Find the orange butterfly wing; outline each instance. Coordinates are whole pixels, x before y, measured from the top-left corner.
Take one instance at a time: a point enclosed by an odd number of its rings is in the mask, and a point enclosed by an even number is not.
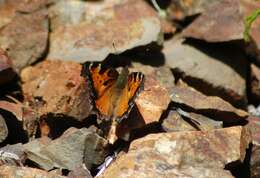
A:
[[[143,87],[144,80],[144,76],[142,73],[138,72],[132,72],[128,77],[127,83],[125,87],[123,89],[119,98],[118,98],[116,106],[114,110],[114,115],[117,119],[119,122],[125,117],[127,117],[127,115],[132,108],[134,104],[134,100],[137,95],[139,92]]]
[[[113,89],[116,82],[119,74],[118,73],[115,69],[110,69],[102,68],[100,64],[90,63],[85,63],[84,66],[83,70],[83,74],[85,75],[88,80],[89,86],[92,90],[92,96],[91,96],[93,99],[94,105],[100,114],[105,116],[108,117],[112,114],[113,107],[112,103],[114,103],[112,95],[113,95]]]

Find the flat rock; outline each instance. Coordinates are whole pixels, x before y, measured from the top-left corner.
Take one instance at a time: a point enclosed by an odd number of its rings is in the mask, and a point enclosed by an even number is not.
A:
[[[243,40],[244,24],[243,13],[240,6],[240,2],[236,0],[225,0],[223,1],[219,1],[211,5],[196,19],[184,30],[182,34],[186,37],[190,37],[204,40],[210,42],[221,42],[235,40]]]
[[[166,132],[187,131],[198,131],[196,130],[205,131],[220,128],[222,128],[222,122],[213,120],[200,114],[198,114],[191,112],[186,112],[180,109],[176,111],[170,111],[167,117],[163,120],[162,127]]]
[[[209,95],[219,96],[225,100],[230,102],[234,105],[240,107],[245,105],[246,101],[246,74],[247,62],[246,58],[243,53],[240,53],[241,49],[237,49],[233,46],[228,44],[210,44],[197,41],[185,41],[182,39],[173,39],[165,42],[163,52],[165,56],[166,63],[172,68],[173,68],[175,73],[181,75],[181,76],[185,82],[206,94]],[[236,49],[236,53],[232,52]]]
[[[40,167],[44,169],[49,170],[55,167],[67,169],[72,170],[76,169],[78,165],[81,165],[84,161],[89,168],[94,165],[97,165],[102,163],[107,153],[107,143],[105,139],[100,137],[91,130],[86,128],[78,129],[74,128],[70,128],[64,132],[62,136],[52,141],[47,139],[41,139],[30,142],[24,145],[25,148],[28,155],[28,159],[32,161],[37,163]]]
[[[110,53],[117,54],[132,48],[148,44],[157,40],[159,34],[161,29],[159,16],[158,18],[156,11],[143,0],[108,1],[103,4],[99,2],[71,1],[61,0],[53,5],[50,10],[52,24],[52,31],[50,34],[50,48],[47,58],[51,59],[74,60],[79,62],[92,61],[101,61],[107,57]],[[67,13],[63,10],[68,8],[72,10]]]
[[[178,85],[173,88],[171,98],[173,102],[180,104],[182,104],[198,111],[205,112],[215,117],[212,119],[215,119],[231,123],[240,121],[244,119],[249,115],[246,111],[238,109],[232,106],[232,105],[220,98],[215,96],[207,96],[203,94],[191,87],[184,85]]]
[[[15,73],[12,68],[13,67],[11,59],[7,56],[6,52],[0,48],[0,85],[2,85],[10,81],[14,78],[15,74]]]
[[[8,56],[13,60],[14,68],[19,71],[26,66],[31,64],[41,57],[44,53],[47,47],[48,34],[49,22],[48,23],[47,9],[43,7],[44,8],[37,9],[36,7],[35,11],[30,12],[25,10],[26,13],[16,13],[16,9],[18,11],[19,7],[15,8],[11,5],[6,5],[11,7],[11,12],[3,12],[9,14],[4,21],[8,21],[10,23],[3,22],[1,23],[5,24],[0,31],[0,47],[7,51]],[[26,6],[24,3],[24,9]],[[17,2],[17,7],[19,4]],[[11,15],[14,13],[16,15]],[[15,6],[15,3],[12,4]]]
[[[22,144],[20,143],[16,143],[18,144],[11,145],[7,145],[5,146],[0,148],[1,155],[0,166],[4,165],[3,164],[7,165],[20,166],[24,163],[27,157],[25,153],[25,151]],[[2,165],[1,163],[2,160]]]
[[[45,171],[39,169],[26,167],[22,167],[10,166],[2,165],[4,166],[0,166],[0,177],[5,178],[17,177],[22,178],[39,178],[37,177],[46,178],[66,178],[63,176],[52,173],[49,173]]]
[[[3,117],[2,116],[1,114],[0,117],[0,143],[5,140],[8,135],[8,129],[5,121]]]
[[[74,118],[80,121],[84,119],[89,115],[92,108],[89,102],[89,97],[87,89],[87,85],[85,79],[80,76],[82,66],[78,63],[53,60],[52,61],[46,60],[32,67],[28,67],[24,69],[21,73],[21,78],[23,82],[22,89],[27,102],[29,102],[31,106],[33,106],[40,116],[48,113],[63,114]]]
[[[242,162],[245,156],[245,152],[251,139],[249,130],[240,126],[232,127],[201,132],[200,131],[178,132],[152,134],[136,140],[131,143],[128,153],[121,156],[107,169],[102,177],[171,177],[233,177],[227,170],[223,170],[226,164],[236,161],[240,161]]]
[[[250,67],[251,69],[251,76],[250,83],[252,98],[256,103],[260,103],[260,68],[253,64],[252,63]]]

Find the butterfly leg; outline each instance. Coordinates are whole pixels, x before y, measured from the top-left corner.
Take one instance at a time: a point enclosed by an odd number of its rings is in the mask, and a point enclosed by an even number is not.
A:
[[[118,123],[114,117],[112,120],[112,121],[110,129],[108,133],[108,134],[107,138],[109,143],[112,144],[116,143],[115,142],[118,138],[116,134],[116,131]]]

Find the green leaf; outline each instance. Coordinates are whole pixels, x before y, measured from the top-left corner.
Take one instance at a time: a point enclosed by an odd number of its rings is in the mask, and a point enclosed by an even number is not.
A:
[[[253,11],[250,15],[246,17],[244,23],[245,23],[244,38],[245,41],[248,42],[250,41],[250,31],[252,23],[253,23],[260,14],[260,9],[256,9],[258,10]]]

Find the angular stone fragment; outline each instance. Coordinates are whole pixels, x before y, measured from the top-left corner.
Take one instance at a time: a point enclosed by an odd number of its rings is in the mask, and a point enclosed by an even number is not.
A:
[[[7,51],[8,55],[13,61],[14,67],[16,70],[20,70],[26,66],[33,63],[43,55],[47,47],[48,31],[49,26],[48,21],[47,12],[45,8],[28,13],[18,13],[12,18],[11,22],[5,25],[0,31],[0,47]]]
[[[181,110],[180,111],[176,110],[178,111],[170,111],[170,112],[167,117],[167,118],[164,119],[162,125],[163,129],[167,132],[180,131],[196,131],[198,130],[203,131],[215,129],[220,128],[222,128],[222,122],[218,121],[215,121],[209,118],[202,115],[190,112],[186,112]],[[182,118],[184,117],[185,119]]]
[[[251,139],[249,130],[240,126],[232,127],[201,132],[200,131],[178,132],[151,134],[143,138],[133,141],[130,146],[128,153],[118,158],[106,171],[102,177],[172,177],[232,177],[230,173],[226,170],[224,168],[226,164],[237,161],[243,161],[246,149]]]
[[[1,114],[0,116],[0,143],[5,140],[8,134],[8,129],[4,119]]]
[[[169,91],[174,85],[174,78],[169,68],[165,67],[162,67],[158,69],[148,66],[135,64],[134,67],[133,71],[140,71],[144,73],[145,74],[145,78],[144,89],[137,98],[136,100],[136,104],[139,111],[143,118],[145,123],[148,124],[154,122],[158,122],[164,110],[166,110],[170,102]]]
[[[86,82],[84,78],[80,76],[81,70],[81,65],[75,62],[51,61],[46,60],[40,63],[33,67],[29,67],[23,70],[21,74],[21,78],[24,83],[22,86],[23,91],[26,101],[36,110],[39,115],[43,115],[49,113],[62,114],[73,117],[78,120],[81,121],[87,117],[90,113],[92,107],[89,102],[89,98],[87,86]]]
[[[25,153],[25,151],[22,144],[20,143],[12,145],[7,145],[1,148],[0,149],[0,165],[7,164],[10,165],[21,166],[25,161],[27,157]],[[1,163],[2,161],[2,164]]]
[[[161,29],[160,25],[160,21],[155,11],[143,0],[129,0],[112,2],[110,6],[107,1],[104,8],[100,2],[66,1],[63,0],[58,2],[50,9],[51,13],[51,20],[53,24],[53,28],[50,37],[50,49],[47,58],[53,59],[74,60],[79,62],[92,61],[101,61],[107,57],[111,53],[117,54],[132,48],[148,44],[157,40],[159,34]],[[66,8],[73,9],[73,10],[66,13],[62,10]],[[91,6],[95,10],[89,10]],[[71,12],[78,12],[76,13],[69,13]]]
[[[52,173],[49,173],[45,171],[39,169],[26,167],[7,166],[4,165],[2,166],[0,166],[0,177],[3,178],[19,177],[20,178],[39,178],[37,177],[46,178],[66,178],[63,176]]]
[[[37,163],[41,167],[44,169],[49,170],[55,167],[62,168],[70,170],[73,170],[77,168],[77,166],[83,164],[83,158],[85,163],[90,167],[93,165],[101,163],[105,157],[107,153],[107,143],[104,138],[100,137],[91,130],[86,128],[79,129],[71,128],[65,131],[62,136],[52,141],[48,140],[36,140],[32,142],[27,143],[25,146],[26,151],[30,160]],[[86,154],[89,156],[86,159]]]
[[[250,84],[251,88],[252,100],[254,100],[254,102],[259,103],[260,103],[260,68],[253,64],[251,64],[251,77]]]
[[[220,98],[215,96],[207,96],[195,90],[194,88],[187,86],[182,85],[181,87],[180,85],[173,88],[171,98],[173,102],[187,106],[192,108],[198,111],[210,113],[212,116],[215,115],[214,119],[223,120],[221,121],[230,122],[237,122],[242,120],[240,119],[245,119],[248,115],[249,114],[245,111],[241,110],[234,107],[232,105]]]
[[[242,50],[234,47],[234,46],[227,44],[210,44],[197,41],[185,41],[182,39],[174,39],[164,43],[163,53],[165,56],[166,63],[172,68],[173,68],[175,73],[181,75],[184,81],[188,83],[200,91],[208,95],[219,96],[224,99],[236,106],[245,106],[246,100],[246,85],[247,61],[245,55],[240,51]],[[236,53],[232,52],[236,49]]]
[[[240,6],[240,2],[236,0],[222,0],[224,1],[219,1],[213,4],[206,9],[198,18],[194,20],[195,21],[182,32],[185,37],[190,37],[204,40],[210,42],[221,42],[235,40],[243,40],[244,24],[243,17],[243,13]]]

